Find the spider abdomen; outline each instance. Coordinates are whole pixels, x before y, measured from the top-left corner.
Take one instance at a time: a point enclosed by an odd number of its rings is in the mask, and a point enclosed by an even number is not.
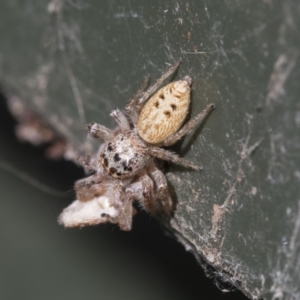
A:
[[[182,80],[173,82],[162,88],[155,94],[150,99],[144,106],[140,113],[137,125],[138,135],[144,140],[150,144],[158,144],[164,141],[168,137],[178,131],[185,119],[188,113],[190,102],[190,93],[191,77],[186,77]]]
[[[100,155],[100,163],[112,177],[116,178],[121,179],[132,177],[138,173],[148,165],[151,159],[147,152],[147,149],[142,141],[138,137],[136,133],[130,132],[128,133],[120,134],[116,136],[113,140],[107,143]]]

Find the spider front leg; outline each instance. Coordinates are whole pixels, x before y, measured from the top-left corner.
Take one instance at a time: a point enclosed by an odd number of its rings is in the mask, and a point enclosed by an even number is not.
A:
[[[102,125],[97,123],[96,123],[93,122],[86,125],[86,128],[90,136],[91,136],[94,138],[101,139],[107,142],[111,141],[114,137],[113,131]]]

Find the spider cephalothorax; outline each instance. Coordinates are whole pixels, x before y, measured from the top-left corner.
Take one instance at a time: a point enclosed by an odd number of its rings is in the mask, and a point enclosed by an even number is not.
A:
[[[127,132],[118,134],[115,138],[108,143],[100,154],[100,162],[105,169],[112,177],[122,179],[133,177],[137,174],[143,169],[151,162],[152,158],[148,152],[148,148],[139,137],[136,132],[132,131]]]
[[[145,91],[140,91],[126,104],[124,113],[116,108],[111,114],[119,126],[113,131],[100,124],[92,123],[87,125],[88,132],[92,137],[104,140],[99,149],[98,153],[93,157],[81,157],[80,162],[88,170],[95,174],[76,182],[75,187],[77,198],[72,204],[63,211],[59,218],[59,222],[67,227],[79,227],[107,222],[118,223],[121,229],[130,231],[132,224],[132,216],[135,212],[133,202],[138,201],[143,208],[152,214],[162,217],[169,218],[174,210],[174,206],[168,191],[167,181],[160,167],[159,160],[169,161],[198,171],[200,167],[163,148],[173,145],[204,119],[214,108],[214,104],[210,104],[199,114],[184,125],[182,125],[188,113],[190,102],[190,88],[192,80],[189,76],[181,80],[173,82],[158,90],[164,80],[173,73],[179,67],[179,62],[173,66],[152,86]]]

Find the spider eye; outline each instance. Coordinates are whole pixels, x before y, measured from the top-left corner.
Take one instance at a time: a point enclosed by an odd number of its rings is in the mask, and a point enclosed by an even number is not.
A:
[[[118,153],[117,152],[114,156],[114,161],[117,162],[121,160],[121,159]]]

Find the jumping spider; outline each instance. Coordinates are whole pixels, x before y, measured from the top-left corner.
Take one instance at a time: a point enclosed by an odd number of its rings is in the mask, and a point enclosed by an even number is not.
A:
[[[131,230],[132,224],[132,217],[135,212],[132,202],[137,201],[147,211],[159,217],[170,218],[174,210],[173,203],[169,194],[166,178],[161,170],[161,161],[168,161],[195,170],[200,170],[201,168],[171,152],[163,148],[173,145],[204,119],[214,108],[215,104],[210,104],[199,114],[184,125],[182,125],[188,113],[190,101],[190,88],[192,81],[188,76],[181,80],[173,82],[158,90],[165,79],[175,72],[180,63],[179,61],[160,77],[156,83],[145,91],[148,81],[147,79],[143,87],[126,105],[124,112],[116,108],[111,114],[119,126],[112,130],[96,123],[91,123],[86,126],[90,136],[104,140],[96,156],[90,157],[81,157],[79,161],[87,170],[94,172],[91,176],[80,180],[75,183],[75,187],[77,198],[72,204],[63,211],[58,221],[66,227],[79,227],[107,222],[118,223],[122,230]]]

